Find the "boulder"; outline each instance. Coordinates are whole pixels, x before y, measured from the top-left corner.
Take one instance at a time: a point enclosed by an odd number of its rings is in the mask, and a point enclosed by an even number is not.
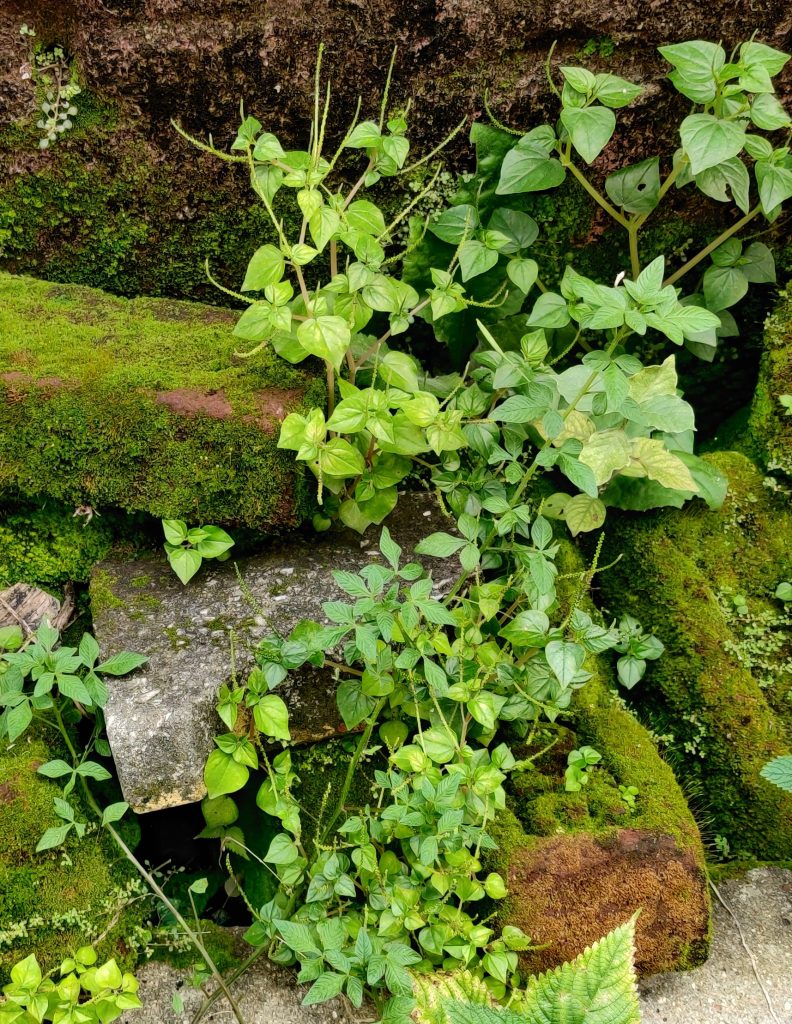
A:
[[[197,523],[249,526],[265,532],[298,524],[312,505],[314,491],[289,453],[277,449],[280,422],[289,411],[323,403],[323,383],[265,352],[251,364],[234,358],[235,341],[231,332],[237,316],[230,311],[191,303],[148,299],[122,300],[93,289],[0,274],[0,499],[60,499],[85,515],[111,507]]]
[[[628,695],[643,719],[662,739],[690,797],[706,816],[711,834],[724,836],[732,849],[760,859],[786,859],[792,846],[792,797],[760,777],[761,767],[776,756],[790,753],[792,668],[791,652],[792,616],[789,606],[774,596],[779,583],[792,579],[792,518],[788,490],[739,453],[721,452],[705,456],[729,481],[724,507],[714,512],[698,500],[681,509],[618,516],[608,533],[602,559],[616,564],[598,576],[597,598],[612,616],[629,612],[664,642],[665,655],[649,664],[645,677]]]
[[[501,924],[516,924],[532,937],[536,949],[521,955],[524,968],[532,972],[549,969],[580,954],[584,948],[640,910],[636,932],[636,966],[641,974],[693,967],[706,959],[709,942],[709,896],[704,852],[698,827],[671,767],[664,761],[651,734],[625,706],[617,694],[611,656],[589,656],[584,667],[593,675],[575,695],[567,727],[549,726],[535,743],[554,744],[534,762],[534,769],[512,777],[508,806],[489,827],[500,849],[492,856],[493,865],[507,881],[508,897],[498,916]],[[600,752],[602,759],[579,792],[565,792],[564,780],[568,752],[585,744]],[[571,579],[585,567],[574,545],[564,541],[559,556],[559,569]],[[623,790],[632,787],[634,806],[623,799]],[[581,605],[590,615],[597,613],[587,598]],[[577,600],[573,590],[564,599]]]
[[[91,583],[91,602],[95,633],[103,651],[132,650],[149,655],[149,663],[133,675],[112,683],[106,713],[107,730],[125,798],[138,814],[199,800],[204,796],[203,767],[221,723],[214,710],[218,687],[236,672],[240,677],[251,669],[256,641],[272,631],[287,633],[304,617],[324,621],[322,602],[344,596],[331,577],[331,569],[358,571],[379,556],[377,528],[372,528],[362,537],[349,531],[296,534],[271,543],[262,553],[233,563],[206,563],[185,588],[162,557],[143,558],[135,561],[107,560],[96,566]],[[332,671],[310,669],[291,674],[278,690],[289,705],[292,736],[297,743],[315,742],[345,731],[335,704],[335,682]],[[407,556],[424,535],[449,526],[436,504],[419,494],[404,494],[388,525]],[[449,561],[424,560],[441,566],[436,586],[448,585],[454,573]]]

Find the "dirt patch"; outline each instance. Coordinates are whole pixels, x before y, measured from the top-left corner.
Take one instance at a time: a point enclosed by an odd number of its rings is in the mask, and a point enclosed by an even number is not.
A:
[[[155,398],[157,404],[163,405],[176,414],[190,417],[200,415],[207,416],[216,419],[225,420],[233,417],[233,408],[223,391],[210,392],[206,393],[191,389],[176,389],[174,390],[157,392]]]

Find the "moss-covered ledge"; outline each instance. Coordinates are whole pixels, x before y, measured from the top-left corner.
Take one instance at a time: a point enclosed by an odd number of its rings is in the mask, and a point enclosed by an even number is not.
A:
[[[311,487],[295,468],[291,454],[277,450],[279,423],[290,410],[322,402],[322,382],[265,353],[250,363],[234,358],[233,312],[193,303],[155,299],[120,299],[94,289],[0,274],[0,498],[35,499],[45,495],[78,505],[113,506],[158,516],[271,530],[297,524],[311,507]]]

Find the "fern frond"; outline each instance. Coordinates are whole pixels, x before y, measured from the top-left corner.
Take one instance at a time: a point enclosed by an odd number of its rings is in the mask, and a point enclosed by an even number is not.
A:
[[[633,964],[636,916],[595,943],[574,960],[529,980],[521,1008],[523,1012],[523,1024],[641,1024]]]

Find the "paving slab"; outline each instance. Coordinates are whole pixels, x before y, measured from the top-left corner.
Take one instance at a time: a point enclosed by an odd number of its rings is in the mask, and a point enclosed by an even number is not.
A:
[[[690,972],[661,974],[640,982],[643,1024],[792,1024],[792,871],[776,868],[762,868],[749,871],[743,878],[723,882],[718,888],[723,900],[733,913],[733,918],[716,898],[713,902],[714,933],[710,958],[704,965]],[[751,958],[742,943],[736,920],[757,967],[754,974]],[[772,1005],[771,1011],[757,977],[757,973]]]

